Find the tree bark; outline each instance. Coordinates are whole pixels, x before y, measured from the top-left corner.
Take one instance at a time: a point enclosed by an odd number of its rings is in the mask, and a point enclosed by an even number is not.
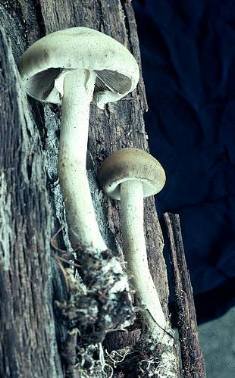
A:
[[[188,378],[192,377],[199,378],[206,378],[205,364],[199,342],[195,307],[193,297],[193,292],[184,252],[184,248],[181,231],[179,215],[166,213],[164,216],[167,227],[170,249],[174,281],[174,291],[176,307],[176,313],[175,313],[179,335],[181,353],[182,367],[183,368],[182,373],[184,378]]]
[[[84,281],[87,287],[98,278],[90,268],[93,263],[96,269],[103,267],[103,262],[86,253],[73,266],[83,264],[81,274],[83,281],[77,276],[74,281],[69,261],[71,257],[63,206],[57,175],[57,162],[60,113],[57,107],[41,104],[26,98],[17,69],[20,56],[28,46],[46,34],[61,29],[76,26],[87,26],[108,34],[128,47],[141,66],[137,32],[133,10],[130,1],[104,0],[36,0],[0,0],[0,24],[2,28],[0,34],[0,136],[0,209],[1,213],[0,228],[0,271],[1,293],[0,332],[0,377],[74,377],[78,376],[101,377],[111,374],[118,377],[150,376],[149,364],[144,363],[149,356],[140,341],[143,328],[139,319],[131,329],[110,333],[102,345],[107,325],[102,329],[101,323],[109,312],[103,290],[100,294],[98,310],[101,314],[94,333],[74,318],[77,309],[93,308],[94,297],[82,295]],[[96,172],[101,162],[115,150],[127,147],[136,147],[147,150],[148,146],[144,125],[143,114],[147,109],[144,87],[142,77],[136,91],[115,104],[107,105],[104,111],[91,105],[88,161],[87,168],[99,224],[109,249],[103,260],[112,259],[112,252],[120,261],[121,240],[119,232],[119,218],[117,204],[103,195],[96,181]],[[163,239],[156,212],[153,199],[147,199],[145,206],[146,239],[150,269],[159,294],[164,311],[168,318],[168,288],[165,264],[162,253]],[[119,303],[120,325],[125,315],[131,321],[132,310],[127,297],[121,297]],[[62,224],[63,229],[56,239],[50,240]],[[177,352],[173,341],[171,345],[171,351],[177,361]],[[158,350],[157,359],[161,358],[161,343],[156,346],[154,353]],[[121,358],[112,354],[115,349],[124,351]],[[79,334],[85,329],[86,344]],[[174,366],[175,377],[179,374],[178,367]],[[107,348],[108,352],[103,358],[103,348]],[[91,319],[93,315],[89,311],[85,315]],[[158,366],[153,359],[154,368],[156,373]],[[131,359],[125,358],[131,352]]]
[[[5,377],[58,377],[62,376],[60,359],[58,354],[55,336],[55,327],[52,308],[52,274],[53,264],[50,251],[50,240],[52,221],[52,217],[46,185],[45,154],[41,153],[42,145],[36,125],[30,117],[27,107],[26,99],[19,84],[19,78],[11,51],[2,28],[0,34],[0,125],[1,142],[0,147],[0,210],[1,214],[0,223],[0,296],[1,300],[0,325],[0,376]]]

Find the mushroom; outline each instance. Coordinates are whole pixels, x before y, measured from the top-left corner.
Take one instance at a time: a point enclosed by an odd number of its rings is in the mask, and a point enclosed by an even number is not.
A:
[[[158,325],[164,330],[166,326],[166,320],[160,302],[148,265],[144,231],[143,198],[157,194],[163,187],[165,183],[165,174],[164,170],[158,161],[149,154],[142,150],[134,148],[126,148],[115,152],[102,163],[99,173],[99,180],[102,187],[109,197],[120,201],[120,223],[124,252],[127,262],[127,268],[132,279],[133,285],[136,291],[137,297],[141,305],[144,315],[145,320],[152,335],[159,334],[157,330]]]
[[[86,157],[89,121],[89,112],[91,100],[102,110],[107,102],[115,102],[136,88],[139,77],[139,69],[136,61],[130,52],[121,44],[112,38],[95,30],[84,27],[77,27],[55,32],[48,35],[39,40],[26,50],[21,59],[19,68],[22,79],[28,94],[39,101],[57,104],[62,104],[62,110],[58,169],[61,188],[63,193],[71,243],[75,248],[78,244],[84,247],[93,247],[101,251],[107,249],[99,230],[90,192],[86,169]]]

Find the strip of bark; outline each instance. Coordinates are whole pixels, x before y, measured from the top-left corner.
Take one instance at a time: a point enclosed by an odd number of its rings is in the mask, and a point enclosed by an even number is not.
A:
[[[51,254],[49,241],[52,219],[48,195],[46,191],[46,176],[44,159],[39,150],[41,146],[35,123],[32,120],[27,109],[26,97],[21,87],[19,78],[9,41],[5,34],[4,30],[0,27],[0,165],[0,301],[1,305],[0,314],[0,377],[11,378],[23,377],[61,378],[62,374],[61,364],[55,339],[56,331],[52,308],[52,275]]]
[[[173,270],[176,308],[177,312],[176,316],[178,329],[179,333],[181,353],[183,373],[183,377],[187,378],[192,377],[206,377],[205,366],[203,357],[199,342],[196,315],[192,287],[185,257],[183,241],[181,231],[179,214],[174,214],[166,213],[164,216],[169,239],[172,264]]]

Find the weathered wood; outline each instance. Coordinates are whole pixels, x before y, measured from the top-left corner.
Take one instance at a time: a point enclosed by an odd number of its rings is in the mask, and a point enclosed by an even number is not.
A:
[[[62,373],[60,360],[55,339],[55,327],[52,308],[52,289],[51,284],[52,270],[50,246],[50,240],[52,217],[46,185],[46,174],[44,156],[40,153],[41,143],[36,125],[29,116],[25,95],[19,85],[19,78],[12,54],[5,36],[1,28],[0,33],[0,127],[0,269],[0,301],[1,305],[0,320],[0,377],[61,377]]]
[[[165,214],[164,216],[167,227],[168,234],[170,245],[171,258],[174,280],[174,290],[176,306],[176,313],[175,313],[179,334],[183,373],[182,371],[183,377],[188,378],[194,377],[197,378],[202,378],[206,377],[205,366],[199,342],[196,315],[192,287],[185,257],[184,248],[181,231],[179,215],[175,214]]]
[[[74,26],[86,26],[105,32],[127,46],[140,64],[140,57],[136,27],[133,10],[129,1],[121,0],[36,0],[0,0],[0,23],[11,41],[14,60],[8,43],[2,32],[0,39],[0,89],[1,123],[0,134],[4,143],[0,143],[1,176],[0,203],[1,219],[0,236],[1,270],[0,274],[2,303],[0,317],[1,328],[0,345],[1,360],[0,365],[0,376],[9,377],[45,377],[76,376],[75,363],[83,361],[86,366],[93,365],[92,369],[86,368],[90,376],[102,376],[102,366],[95,366],[93,357],[97,352],[97,346],[90,345],[83,355],[80,349],[75,359],[72,347],[76,333],[68,320],[69,316],[73,313],[80,281],[73,287],[67,264],[56,263],[51,257],[58,253],[50,247],[51,236],[61,224],[65,226],[58,240],[58,248],[63,249],[70,247],[67,238],[64,210],[57,179],[57,162],[60,113],[55,106],[41,105],[31,99],[27,107],[14,61],[18,64],[20,56],[28,46],[45,34],[61,29]],[[147,139],[144,127],[143,114],[147,108],[142,78],[136,91],[117,103],[108,105],[103,111],[92,105],[90,123],[88,165],[89,178],[100,227],[110,249],[116,256],[120,255],[121,240],[119,230],[118,205],[113,201],[109,201],[101,192],[96,179],[96,172],[102,160],[115,150],[125,147],[135,147],[147,149]],[[162,302],[165,313],[168,315],[168,290],[165,263],[162,255],[163,239],[155,209],[153,199],[148,199],[145,208],[145,219],[147,246],[150,268]],[[128,338],[124,338],[125,346],[132,346],[139,340],[141,324],[137,323]],[[93,297],[80,296],[78,300],[82,309],[90,303],[90,311],[93,307]],[[107,314],[109,310],[102,305],[104,299],[102,290],[98,308]],[[121,372],[117,370],[116,374],[124,374],[128,369],[124,362]],[[83,279],[88,280],[97,278],[92,274]],[[59,255],[66,259],[70,258],[66,252]],[[83,263],[83,267],[89,263],[78,259],[77,264]],[[142,357],[139,349],[136,360]],[[120,313],[124,311],[126,307],[120,306]],[[63,301],[70,305],[69,312]],[[121,349],[121,341],[116,349]]]

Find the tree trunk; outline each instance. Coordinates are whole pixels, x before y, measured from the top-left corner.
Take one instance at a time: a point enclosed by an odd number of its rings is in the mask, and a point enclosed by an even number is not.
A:
[[[0,324],[0,377],[50,377],[77,376],[102,377],[108,376],[125,377],[150,376],[157,373],[162,351],[160,341],[152,353],[147,350],[148,342],[141,341],[143,330],[140,319],[126,331],[110,332],[110,326],[120,327],[124,325],[124,317],[131,323],[133,310],[127,296],[119,299],[113,308],[109,307],[100,282],[91,267],[103,269],[103,262],[84,252],[76,264],[82,264],[81,274],[83,282],[76,272],[76,281],[70,268],[71,248],[68,240],[63,203],[57,178],[57,162],[60,113],[57,107],[41,104],[29,98],[27,102],[17,69],[20,56],[28,46],[44,35],[60,29],[76,26],[87,26],[104,32],[127,46],[141,66],[135,19],[130,1],[121,0],[56,0],[14,0],[8,1],[0,0],[0,7],[0,108],[0,161],[0,263],[1,301]],[[115,150],[128,147],[148,148],[143,118],[143,114],[147,108],[142,78],[136,91],[115,104],[107,105],[104,111],[91,105],[88,163],[87,167],[99,224],[110,250],[102,258],[110,261],[114,256],[120,262],[121,239],[119,233],[119,219],[117,206],[103,195],[96,181],[96,172],[102,160]],[[162,253],[163,241],[153,199],[147,199],[145,210],[146,239],[150,269],[159,294],[164,311],[168,318],[168,290],[165,264]],[[94,316],[90,310],[94,304],[99,315],[94,325],[90,319]],[[177,352],[173,340],[169,345],[176,362]],[[92,295],[84,295],[84,283],[89,287]],[[175,377],[179,375],[179,369],[176,363],[173,369]],[[76,312],[78,308],[86,312],[85,321],[81,314]],[[106,320],[109,310],[112,317],[109,325]],[[62,230],[55,238],[51,239],[62,225]],[[95,279],[98,286],[90,285]],[[156,354],[152,360],[151,353]],[[95,326],[89,328],[88,323]],[[97,301],[98,290],[100,296]]]

